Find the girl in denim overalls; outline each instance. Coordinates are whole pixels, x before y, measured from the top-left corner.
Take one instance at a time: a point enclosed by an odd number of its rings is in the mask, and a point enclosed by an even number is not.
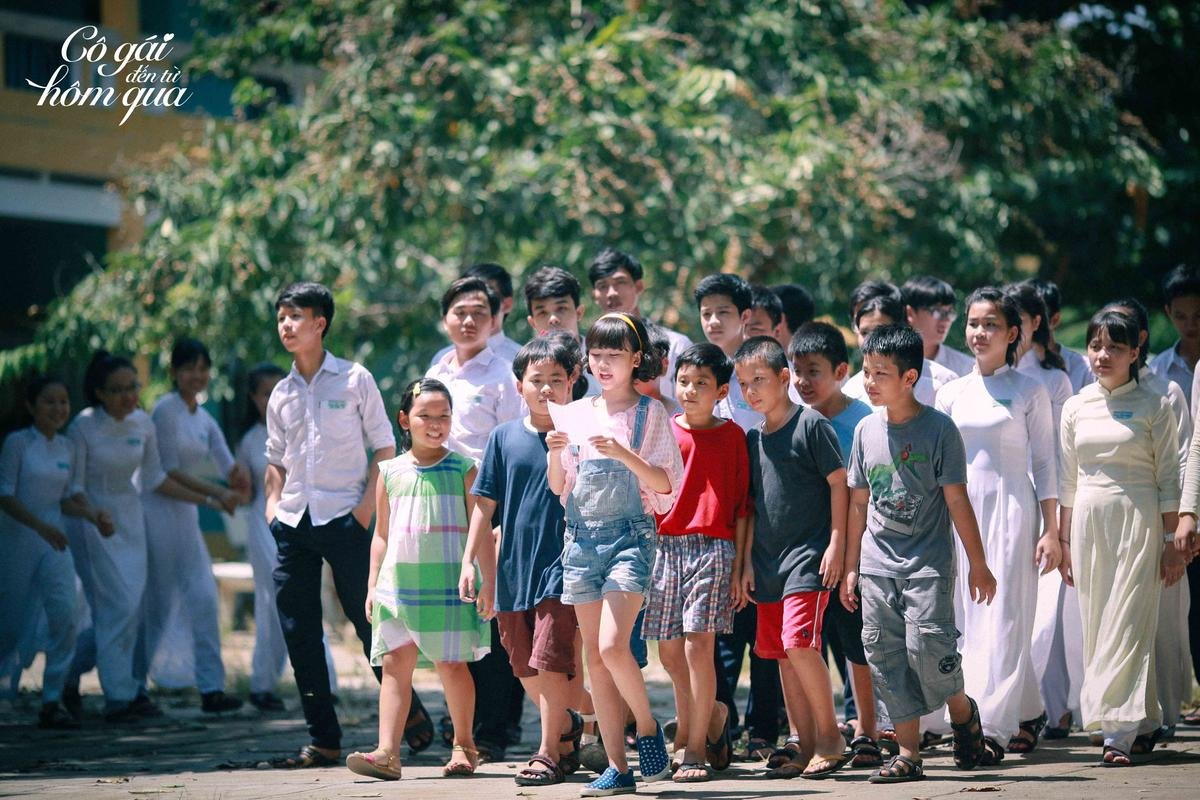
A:
[[[562,497],[567,511],[563,558],[564,604],[574,605],[584,641],[593,698],[609,764],[604,773],[581,791],[582,796],[604,796],[635,791],[633,772],[626,763],[623,734],[626,703],[636,719],[640,771],[647,783],[669,776],[669,762],[661,729],[653,717],[640,670],[630,650],[630,635],[649,586],[657,537],[653,513],[664,513],[672,507],[682,476],[682,461],[663,406],[637,394],[632,380],[653,380],[660,368],[641,320],[625,314],[606,314],[593,325],[586,338],[589,369],[601,387],[601,395],[576,401],[594,414],[596,433],[586,443],[570,442],[566,433],[554,431],[546,437],[550,488]]]

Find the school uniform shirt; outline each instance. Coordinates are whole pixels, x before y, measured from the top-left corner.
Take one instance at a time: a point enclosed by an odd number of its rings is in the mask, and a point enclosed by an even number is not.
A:
[[[488,337],[487,346],[500,358],[509,361],[510,367],[522,345],[509,337],[502,331]],[[432,359],[429,366],[432,367],[440,361],[449,353],[453,352],[454,347],[451,343],[438,351]]]
[[[18,499],[36,517],[56,527],[62,527],[61,501],[83,490],[76,468],[76,448],[72,440],[61,434],[48,439],[33,426],[10,433],[5,439],[0,454],[0,497],[10,496]],[[24,527],[0,510],[0,520],[12,526]]]
[[[934,404],[937,392],[944,385],[960,377],[949,369],[929,359],[924,359],[920,376],[914,388],[914,395],[918,402],[930,406]],[[848,396],[870,404],[868,396],[865,390],[863,374],[861,370],[846,380],[842,387],[842,392]]]
[[[1178,352],[1179,340],[1173,346],[1150,359],[1147,366],[1150,371],[1160,377],[1178,384],[1182,389],[1190,407],[1192,395],[1192,387],[1194,380],[1194,370],[1188,366],[1187,362]]]
[[[932,361],[945,367],[960,377],[970,374],[975,368],[975,359],[968,354],[948,346],[943,343],[939,347],[938,351]]]
[[[522,417],[526,408],[523,399],[517,390],[511,362],[496,355],[488,346],[464,364],[456,364],[454,351],[449,352],[427,370],[425,377],[438,380],[447,386],[452,400],[451,430],[447,442],[448,448],[479,462],[490,434],[498,425]]]
[[[1139,382],[1154,394],[1167,398],[1176,426],[1176,438],[1178,448],[1181,488],[1193,433],[1193,423],[1185,394],[1180,386],[1173,380],[1167,380],[1155,374],[1146,366],[1139,370]]]
[[[276,385],[267,404],[267,462],[285,470],[285,480],[275,517],[286,526],[297,527],[307,508],[313,526],[323,525],[350,512],[362,498],[368,474],[367,448],[374,450],[396,446],[393,430],[374,378],[363,366],[325,353],[325,359],[310,383],[304,380],[294,365],[290,373]]]
[[[1072,384],[1066,372],[1057,368],[1043,369],[1034,350],[1030,349],[1017,361],[1016,370],[1038,380],[1048,392],[1051,403],[1052,420],[1055,434],[1055,441],[1057,446],[1063,406],[1072,395]]]

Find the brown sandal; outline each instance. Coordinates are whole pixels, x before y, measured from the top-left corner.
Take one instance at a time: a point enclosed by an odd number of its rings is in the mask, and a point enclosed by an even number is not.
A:
[[[390,753],[386,748],[380,747],[369,753],[353,752],[346,758],[346,767],[355,774],[382,780],[400,780],[402,766],[399,757]]]
[[[278,759],[272,762],[272,766],[279,769],[297,769],[320,768],[340,765],[340,753],[335,756],[329,756],[319,750],[316,746],[310,744],[302,747],[297,756]]]
[[[564,772],[558,763],[544,754],[538,753],[531,757],[525,766],[519,770],[514,778],[516,785],[525,787],[532,786],[542,786],[558,784],[564,782],[565,778]]]
[[[474,774],[477,767],[480,762],[478,749],[470,748],[456,744],[452,748],[451,760],[443,767],[443,777],[462,776],[469,776]],[[470,763],[453,762],[454,753],[463,753]]]

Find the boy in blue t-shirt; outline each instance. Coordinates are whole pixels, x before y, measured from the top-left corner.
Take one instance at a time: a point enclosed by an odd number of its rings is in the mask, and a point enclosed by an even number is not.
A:
[[[579,376],[581,359],[578,345],[569,333],[559,331],[535,338],[519,350],[512,364],[518,387],[530,415],[498,426],[489,436],[472,494],[477,498],[463,559],[460,593],[463,598],[475,597],[475,561],[482,577],[477,602],[484,617],[496,614],[501,641],[509,655],[513,672],[541,712],[541,742],[536,753],[514,778],[519,786],[559,784],[578,763],[572,756],[582,721],[568,706],[569,682],[578,672],[575,649],[576,618],[573,607],[561,604],[564,508],[548,487],[546,433],[554,428],[546,402],[569,403],[573,384]],[[500,521],[499,556],[492,524],[498,512]]]
[[[810,322],[798,329],[789,343],[788,352],[794,384],[803,402],[828,419],[837,437],[843,459],[848,464],[856,425],[872,412],[872,408],[861,400],[846,396],[840,388],[849,371],[848,350],[842,333],[833,325],[822,322]],[[855,767],[877,767],[881,764],[872,683],[862,642],[862,610],[849,611],[839,602],[829,602],[823,620],[823,632],[846,685],[846,723],[853,728],[852,747]],[[845,670],[845,663],[849,661],[849,677]]]

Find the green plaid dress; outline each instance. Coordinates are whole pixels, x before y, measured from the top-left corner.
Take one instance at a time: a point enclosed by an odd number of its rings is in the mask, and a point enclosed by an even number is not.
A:
[[[380,477],[387,491],[390,511],[387,550],[376,582],[373,608],[371,664],[381,665],[384,654],[413,642],[417,645],[423,667],[434,661],[457,662],[479,660],[490,650],[490,625],[479,618],[474,605],[460,601],[457,587],[468,531],[464,479],[475,463],[466,457],[450,451],[441,461],[429,466],[418,466],[406,455],[380,463]]]

